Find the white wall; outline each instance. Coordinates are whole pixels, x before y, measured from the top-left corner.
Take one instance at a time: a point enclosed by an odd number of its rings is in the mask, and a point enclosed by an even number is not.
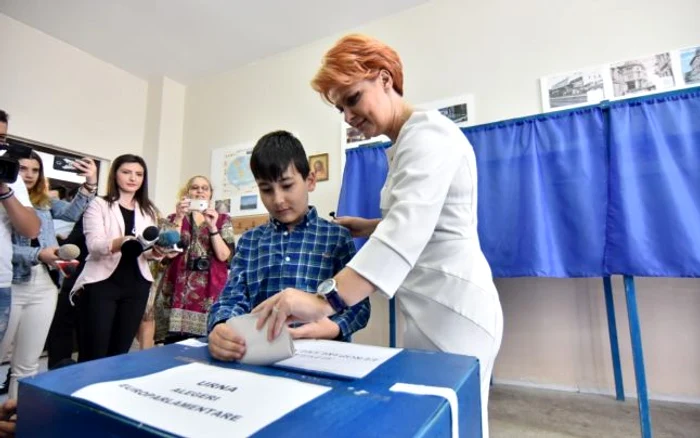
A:
[[[405,64],[407,99],[419,103],[471,92],[475,94],[479,124],[540,112],[538,80],[544,75],[700,43],[700,29],[697,25],[700,3],[696,0],[676,0],[665,2],[630,0],[605,1],[601,0],[540,0],[520,3],[509,0],[493,0],[488,2],[435,0],[428,4],[356,29],[376,36],[397,48]],[[187,88],[183,175],[209,171],[209,150],[219,146],[253,140],[270,130],[282,128],[297,131],[309,154],[326,152],[330,154],[331,181],[320,183],[311,201],[325,214],[335,208],[339,187],[340,117],[314,94],[308,85],[324,53],[340,34],[253,64],[227,74],[209,78]],[[505,337],[495,371],[495,379],[590,391],[613,391],[613,383],[601,280],[508,279],[498,281],[505,317]],[[700,399],[700,280],[642,279],[637,282],[649,389],[653,396]],[[626,389],[635,392],[622,285],[617,279],[615,296]],[[359,336],[358,340],[386,344],[386,306],[373,307],[372,328]]]
[[[185,95],[185,86],[166,77],[151,79],[148,84],[148,100],[146,116],[145,135],[143,156],[149,166],[149,195],[164,216],[174,211],[177,191],[183,183],[180,174],[183,134]]]
[[[26,25],[0,14],[0,108],[9,112],[11,117],[9,129],[12,134],[94,156],[111,159],[122,153],[142,154],[146,105],[147,82]]]

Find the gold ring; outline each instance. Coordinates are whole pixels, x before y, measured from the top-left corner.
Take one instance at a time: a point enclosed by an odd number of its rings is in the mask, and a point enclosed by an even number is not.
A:
[[[274,313],[275,313],[279,312],[279,308],[277,306],[273,306],[272,311]]]

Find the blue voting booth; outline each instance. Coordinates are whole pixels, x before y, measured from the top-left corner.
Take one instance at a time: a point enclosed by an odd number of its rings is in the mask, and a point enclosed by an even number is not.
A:
[[[96,383],[139,377],[193,362],[281,377],[331,387],[330,391],[293,411],[255,433],[255,437],[301,436],[366,437],[452,437],[452,415],[449,402],[441,396],[411,394],[389,391],[395,383],[402,383],[452,389],[457,396],[458,428],[460,437],[481,437],[481,420],[478,361],[472,357],[404,349],[362,379],[342,378],[270,367],[261,367],[222,362],[211,359],[206,347],[194,347],[175,344],[167,346],[75,365],[20,380],[17,436],[38,437],[91,436],[132,437],[177,436],[130,419],[72,395],[77,390]],[[225,429],[220,436],[227,436]]]
[[[474,148],[478,170],[478,214],[480,243],[495,277],[602,278],[617,400],[624,400],[611,275],[623,275],[638,399],[641,437],[652,437],[642,342],[641,323],[638,312],[634,276],[692,278],[700,276],[700,198],[700,87],[687,89],[464,128],[463,132]],[[379,193],[387,174],[386,144],[348,149],[337,215],[379,218]],[[390,308],[390,345],[395,345],[395,312],[393,302]]]

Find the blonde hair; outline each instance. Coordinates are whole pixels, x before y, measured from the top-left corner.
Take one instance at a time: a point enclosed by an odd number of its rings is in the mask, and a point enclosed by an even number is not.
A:
[[[195,179],[200,178],[206,180],[210,188],[210,192],[211,196],[210,200],[213,199],[213,187],[209,178],[203,175],[195,175],[190,178],[186,183],[179,191],[177,195],[177,201],[187,196],[190,189]]]
[[[34,186],[30,189],[28,189],[29,198],[33,206],[38,207],[49,207],[51,204],[51,199],[49,195],[49,182],[47,177],[45,176],[43,162],[40,156],[36,152],[32,151],[30,157],[26,160],[33,160],[38,162],[39,166],[39,171],[37,180]]]

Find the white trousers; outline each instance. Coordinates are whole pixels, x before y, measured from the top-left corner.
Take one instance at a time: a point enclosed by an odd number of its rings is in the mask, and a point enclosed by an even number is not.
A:
[[[499,313],[500,321],[497,325],[497,333],[491,334],[478,325],[466,319],[460,326],[467,351],[459,353],[475,357],[479,359],[482,429],[482,438],[489,438],[488,413],[488,403],[491,377],[496,356],[500,348],[503,327],[502,314]],[[435,351],[443,351],[432,342],[420,329],[411,316],[403,312],[405,319],[404,342],[405,348]]]
[[[8,394],[10,398],[17,398],[18,388],[17,380],[21,378],[36,375],[39,367],[39,360],[45,344],[56,307],[58,291],[50,277],[45,266],[41,264],[32,267],[30,280],[25,283],[12,285],[12,304],[7,331],[2,343],[0,356],[4,355],[7,350],[14,344],[11,361],[11,376]]]

